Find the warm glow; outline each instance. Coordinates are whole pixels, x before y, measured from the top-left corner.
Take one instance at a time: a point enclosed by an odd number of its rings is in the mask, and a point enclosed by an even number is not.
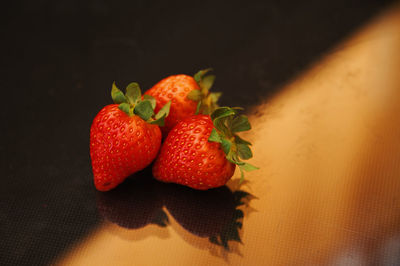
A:
[[[205,240],[194,236],[184,230],[170,217],[171,223],[161,235],[154,224],[139,230],[128,230],[106,223],[59,262],[63,265],[301,265],[316,265],[348,263],[356,265],[373,260],[376,265],[392,259],[400,245],[400,26],[400,8],[396,8],[377,19],[349,40],[343,43],[264,105],[258,106],[250,117],[254,131],[247,136],[253,143],[254,158],[251,163],[260,166],[261,170],[247,174],[250,183],[244,187],[260,199],[252,201],[251,207],[257,210],[245,217],[242,233],[243,245],[238,245],[236,252],[222,255]]]

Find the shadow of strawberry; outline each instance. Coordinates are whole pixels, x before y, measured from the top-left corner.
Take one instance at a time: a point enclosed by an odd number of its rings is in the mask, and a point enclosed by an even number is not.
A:
[[[244,213],[238,207],[244,204],[243,199],[251,194],[238,190],[233,192],[226,186],[205,191],[201,191],[178,185],[173,184],[169,184],[165,190],[169,192],[164,198],[164,204],[169,212],[181,226],[191,233],[200,237],[207,237],[213,243],[222,246],[229,251],[228,241],[234,241],[241,242],[239,231],[242,227],[242,220]]]
[[[150,224],[156,224],[164,228],[169,223],[167,214],[162,210],[163,204],[162,198],[157,189],[158,182],[151,178],[151,171],[147,170],[144,170],[125,180],[124,183],[112,190],[105,192],[97,192],[97,205],[99,212],[105,219],[122,227],[130,229],[138,229]]]
[[[97,202],[99,213],[107,220],[122,227],[130,229],[139,229],[149,224],[155,224],[161,227],[166,227],[169,222],[167,214],[162,209],[164,205],[170,214],[184,229],[192,234],[203,238],[207,237],[211,243],[224,247],[224,249],[229,251],[229,241],[241,242],[240,233],[242,226],[243,212],[239,207],[244,204],[246,200],[251,198],[251,194],[240,190],[232,191],[226,186],[205,191],[195,190],[181,185],[161,183],[152,178],[150,170],[146,169],[125,180],[123,184],[112,190],[107,192],[98,192]]]

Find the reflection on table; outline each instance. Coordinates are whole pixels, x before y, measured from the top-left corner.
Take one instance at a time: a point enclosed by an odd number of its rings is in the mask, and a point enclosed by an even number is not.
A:
[[[122,185],[111,191],[97,193],[97,203],[99,212],[106,220],[123,228],[130,229],[140,229],[151,224],[158,225],[161,232],[169,223],[168,213],[183,228],[188,232],[196,236],[208,239],[210,243],[223,247],[226,251],[230,251],[230,241],[242,242],[239,233],[243,226],[242,219],[244,215],[243,209],[249,210],[249,202],[254,197],[247,192],[237,189],[233,191],[226,186],[206,191],[199,191],[181,185],[161,183],[152,178],[150,167],[126,180]]]
[[[95,265],[111,264],[116,265],[132,264],[137,265],[377,265],[396,265],[400,262],[400,45],[400,7],[395,7],[376,19],[348,40],[338,46],[264,105],[259,106],[253,110],[250,118],[255,129],[245,137],[253,143],[255,158],[250,162],[262,168],[248,176],[249,184],[244,189],[259,198],[250,203],[256,211],[244,217],[241,237],[243,244],[223,258],[203,247],[210,244],[207,238],[194,236],[195,229],[187,226],[185,212],[190,210],[190,202],[182,202],[185,191],[171,192],[171,203],[164,204],[171,213],[169,225],[160,234],[156,225],[149,225],[139,230],[119,230],[119,226],[107,223],[60,261],[64,264]],[[149,208],[158,208],[162,203],[151,203]],[[168,208],[168,204],[173,204],[176,208]]]

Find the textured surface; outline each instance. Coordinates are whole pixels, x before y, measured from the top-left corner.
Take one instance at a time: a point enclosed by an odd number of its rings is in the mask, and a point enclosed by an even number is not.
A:
[[[109,224],[105,224],[65,258],[64,263],[78,263],[84,265],[94,265],[106,261],[121,264],[126,263],[160,265],[365,265],[400,265],[400,122],[400,75],[400,5],[392,11],[377,19],[353,37],[340,45],[301,76],[264,104],[254,108],[250,119],[254,127],[245,137],[253,142],[254,158],[250,161],[262,168],[247,175],[248,183],[241,187],[258,197],[247,206],[242,206],[244,216],[242,229],[240,233],[243,245],[232,245],[231,252],[225,253],[194,233],[196,226],[206,226],[195,209],[186,212],[192,215],[184,218],[176,212],[177,208],[188,209],[185,203],[177,204],[175,199],[185,192],[171,191],[166,205],[171,223],[168,227],[157,231],[151,227],[142,231],[128,231]],[[112,246],[112,250],[100,259],[98,250],[106,246]],[[192,193],[179,201],[193,201],[192,205],[201,208],[193,199],[196,195]],[[210,207],[208,219],[218,219]],[[132,256],[133,251],[137,252],[141,256]],[[176,204],[176,208],[171,208],[170,204]]]
[[[113,80],[122,86],[132,81],[139,81],[144,91],[166,76],[179,73],[194,74],[199,68],[214,67],[217,77],[215,89],[224,92],[223,105],[256,105],[280,90],[282,86],[302,73],[311,65],[376,16],[390,1],[280,1],[230,1],[229,5],[223,1],[183,2],[171,1],[144,1],[16,0],[3,4],[1,17],[2,49],[1,72],[2,102],[0,106],[1,129],[0,156],[1,177],[0,196],[0,265],[44,265],[69,252],[76,244],[79,258],[93,260],[91,246],[97,251],[108,248],[107,259],[125,264],[130,254],[138,264],[146,265],[146,257],[151,258],[153,263],[166,265],[170,258],[165,254],[175,254],[177,245],[186,247],[182,257],[174,256],[174,260],[186,264],[209,262],[221,265],[222,258],[210,256],[209,242],[189,233],[173,220],[166,231],[150,225],[138,230],[126,230],[104,223],[98,211],[89,154],[89,134],[91,122],[100,109],[111,102],[109,92]],[[253,206],[259,210],[249,215],[243,226],[244,247],[251,252],[242,251],[243,258],[256,260],[259,247],[265,247],[264,239],[270,239],[269,256],[273,258],[306,256],[328,251],[326,244],[311,252],[312,236],[326,237],[327,231],[310,229],[317,225],[338,229],[327,236],[346,235],[357,248],[348,249],[347,260],[365,251],[373,258],[376,253],[390,263],[391,250],[397,251],[398,241],[392,230],[397,221],[390,219],[398,193],[395,180],[389,178],[390,168],[397,165],[397,150],[392,141],[398,131],[390,122],[394,118],[389,110],[373,109],[381,118],[374,116],[375,122],[355,127],[358,113],[350,116],[354,102],[350,101],[345,105],[333,105],[330,119],[337,110],[348,110],[346,123],[332,125],[323,119],[326,110],[315,111],[313,115],[281,124],[278,131],[271,128],[264,133],[274,132],[274,136],[293,136],[298,142],[269,137],[268,146],[260,148],[255,154],[273,150],[269,157],[282,163],[273,169],[269,159],[263,160],[259,166],[270,170],[264,178],[274,178],[271,184],[254,185],[254,193],[261,199]],[[300,157],[311,162],[311,158],[332,158],[329,170],[334,176],[337,161],[342,158],[338,152],[334,158],[315,148],[323,139],[330,140],[329,148],[353,146],[352,142],[329,138],[321,132],[325,127],[328,132],[342,132],[342,136],[361,128],[372,133],[363,139],[353,134],[353,140],[360,140],[353,158],[362,158],[363,163],[376,162],[369,167],[354,166],[352,174],[360,174],[347,194],[340,198],[341,206],[333,214],[344,219],[329,219],[340,186],[325,185],[316,199],[311,198],[318,190],[309,191],[300,186],[305,182],[299,178],[291,190],[278,190],[273,194],[269,193],[274,183],[282,179],[280,170],[295,169],[284,176],[294,178],[301,169],[301,162],[293,163],[290,159]],[[359,44],[376,44],[389,60],[359,62],[373,68],[363,75],[357,71],[342,71],[349,79],[338,80],[336,75],[320,75],[318,71],[312,72],[307,80],[322,77],[315,86],[322,89],[319,94],[314,91],[308,96],[323,95],[323,81],[339,94],[335,100],[361,98],[369,94],[368,109],[379,94],[396,101],[397,94],[387,94],[391,79],[384,75],[383,83],[374,83],[381,93],[368,94],[360,88],[373,83],[357,84],[357,80],[366,79],[380,69],[386,74],[389,62],[396,62],[394,51],[398,51],[374,35]],[[317,97],[303,109],[295,109],[293,113],[304,113],[331,100]],[[282,98],[267,114],[278,119],[281,115],[279,109],[289,105]],[[314,131],[313,124],[320,125],[318,143],[303,139]],[[382,58],[367,49],[361,53],[364,59]],[[306,170],[316,178],[323,178],[312,163]],[[296,136],[296,122],[310,126]],[[296,191],[310,196],[301,205]],[[346,94],[346,84],[353,84],[355,89]],[[381,182],[367,173],[374,173],[386,182]],[[390,107],[390,103],[382,100],[375,103]],[[315,215],[315,207],[326,210]],[[386,126],[377,123],[385,117]],[[346,206],[346,198],[355,200]],[[284,243],[294,243],[287,250]],[[375,153],[382,161],[373,160]],[[299,226],[290,228],[291,221]],[[318,69],[328,68],[323,63]],[[304,216],[299,216],[306,205]],[[396,35],[389,31],[386,36]]]

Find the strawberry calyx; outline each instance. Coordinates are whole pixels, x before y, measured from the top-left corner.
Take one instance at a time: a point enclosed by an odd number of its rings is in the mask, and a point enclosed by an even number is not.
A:
[[[238,136],[236,133],[250,130],[251,126],[246,115],[239,115],[239,111],[243,110],[243,108],[237,107],[218,107],[211,115],[214,126],[208,140],[211,142],[215,142],[220,143],[228,161],[237,165],[241,172],[241,177],[240,182],[243,182],[244,178],[244,171],[248,172],[259,169],[258,167],[242,161],[243,160],[247,160],[253,157],[250,147],[252,144]]]
[[[171,102],[167,102],[159,111],[156,115],[154,112],[156,106],[156,102],[155,98],[149,95],[144,95],[142,96],[140,87],[138,83],[134,82],[130,83],[126,88],[126,92],[125,94],[120,90],[119,90],[114,81],[112,85],[111,95],[113,100],[115,104],[119,104],[118,108],[129,116],[137,115],[147,122],[151,124],[155,124],[160,126],[164,126],[165,120],[169,113]]]
[[[199,113],[208,115],[212,113],[216,109],[219,107],[217,103],[222,94],[221,92],[209,92],[214,83],[216,76],[207,74],[213,69],[211,68],[202,70],[198,71],[193,77],[199,86],[201,90],[192,90],[187,96],[188,99],[198,102],[196,112],[196,114],[200,114]]]

